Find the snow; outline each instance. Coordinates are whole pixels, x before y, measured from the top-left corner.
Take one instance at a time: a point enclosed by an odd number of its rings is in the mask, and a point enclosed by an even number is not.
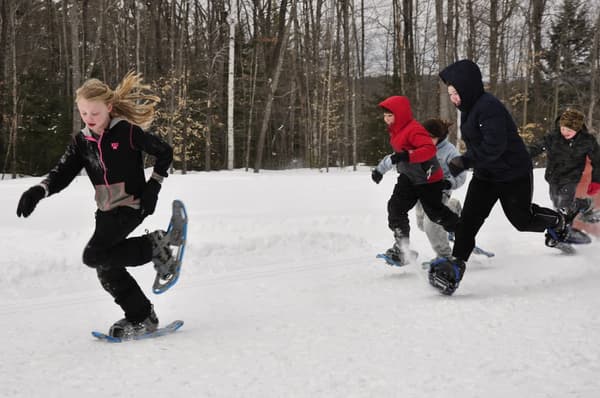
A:
[[[41,179],[27,178],[0,181],[0,238],[4,254],[0,262],[0,338],[2,345],[0,368],[1,397],[142,397],[344,397],[600,397],[600,310],[600,271],[597,265],[598,241],[578,249],[578,255],[569,257],[544,246],[543,234],[516,232],[497,205],[478,236],[478,245],[498,253],[493,259],[472,255],[462,284],[453,297],[442,296],[430,286],[419,262],[430,259],[434,254],[411,214],[411,244],[420,254],[418,264],[392,269],[374,256],[392,245],[392,235],[387,228],[386,205],[396,178],[389,172],[380,185],[373,184],[367,167],[356,171],[332,169],[329,174],[314,170],[266,171],[256,174],[240,170],[170,176],[165,182],[157,210],[133,235],[167,226],[172,199],[184,200],[190,219],[188,242],[182,276],[174,288],[157,297],[150,292],[154,274],[151,264],[130,270],[150,297],[163,324],[181,318],[186,324],[174,335],[124,344],[106,344],[91,337],[90,330],[105,330],[123,314],[99,285],[94,271],[81,263],[81,251],[92,233],[95,207],[92,189],[86,177],[78,177],[65,191],[42,201],[29,219],[16,218],[15,211],[20,193]],[[550,205],[542,170],[536,170],[535,202]],[[454,195],[462,200],[465,187]]]

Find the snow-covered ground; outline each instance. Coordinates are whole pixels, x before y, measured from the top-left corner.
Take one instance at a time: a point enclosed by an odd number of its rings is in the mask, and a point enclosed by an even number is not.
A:
[[[386,204],[396,178],[389,172],[379,186],[372,183],[367,167],[356,172],[333,170],[328,174],[313,170],[249,173],[241,171],[172,175],[165,182],[157,211],[134,234],[167,226],[172,198],[185,201],[190,219],[187,254],[179,284],[163,295],[155,296],[150,292],[154,274],[151,264],[131,271],[152,299],[161,322],[183,319],[186,324],[176,334],[162,338],[119,344],[106,344],[91,337],[91,329],[105,330],[123,314],[100,287],[94,271],[81,263],[82,249],[93,231],[94,209],[93,192],[87,177],[78,177],[64,192],[42,201],[29,219],[16,218],[15,211],[20,194],[40,178],[0,181],[0,342],[0,397],[202,397],[502,397],[600,397],[600,274],[597,239],[570,258],[544,246],[542,234],[516,232],[497,205],[478,236],[479,245],[498,254],[492,260],[473,255],[460,288],[452,297],[442,296],[429,286],[419,264],[394,269],[375,259],[375,254],[388,248],[393,240],[386,221]],[[434,255],[411,214],[413,247],[420,252],[419,263]],[[549,205],[542,170],[536,170],[535,201]],[[464,187],[455,196],[464,197]]]

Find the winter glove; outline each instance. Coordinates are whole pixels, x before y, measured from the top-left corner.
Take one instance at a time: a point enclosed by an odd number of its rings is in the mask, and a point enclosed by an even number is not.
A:
[[[28,217],[32,213],[36,206],[39,201],[46,196],[46,191],[41,185],[37,185],[30,188],[23,193],[19,201],[17,209],[17,217]]]
[[[408,162],[409,160],[409,153],[405,151],[400,151],[402,152],[397,152],[390,156],[390,157],[392,164],[396,164],[402,162]]]
[[[382,173],[380,173],[377,169],[373,169],[372,172],[371,177],[373,181],[377,184],[379,184],[383,177]]]
[[[161,184],[156,180],[154,178],[150,178],[146,184],[143,192],[141,198],[141,203],[142,215],[145,216],[153,214],[155,210],[158,198],[158,194],[161,188]]]
[[[455,177],[457,176],[466,169],[463,158],[462,156],[458,156],[450,160],[448,164],[451,175]]]
[[[450,180],[444,179],[443,181],[442,179],[443,186],[443,190],[451,190],[452,188],[452,184]]]
[[[590,182],[587,189],[587,194],[592,196],[596,194],[600,191],[600,183],[594,182]]]

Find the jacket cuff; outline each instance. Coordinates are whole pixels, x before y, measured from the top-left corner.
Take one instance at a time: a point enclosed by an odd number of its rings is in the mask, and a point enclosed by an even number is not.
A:
[[[151,178],[156,180],[157,182],[162,184],[163,180],[165,177],[161,175],[156,172],[153,172],[151,176]]]
[[[45,183],[41,182],[43,183],[39,183],[38,186],[41,186],[44,190],[45,192],[45,196],[43,197],[48,197],[49,193],[49,191],[48,187]]]

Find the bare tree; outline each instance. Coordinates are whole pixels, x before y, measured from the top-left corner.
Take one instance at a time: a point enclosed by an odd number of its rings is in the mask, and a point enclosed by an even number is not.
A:
[[[446,23],[444,20],[443,10],[444,2],[443,0],[435,0],[436,20],[436,34],[437,40],[438,62],[439,71],[448,65],[447,48],[448,45],[446,33]],[[450,119],[450,111],[446,88],[445,84],[440,80],[438,80],[439,96],[439,113],[441,118],[448,120]]]
[[[596,18],[592,48],[591,55],[591,71],[590,94],[590,98],[588,110],[588,126],[591,131],[593,128],[593,117],[595,105],[598,99],[598,92],[600,89],[598,86],[598,75],[600,72],[599,62],[600,46],[600,9],[597,10],[598,14]]]
[[[266,102],[262,123],[258,139],[254,171],[255,173],[259,172],[262,166],[262,159],[267,131],[270,122],[274,96],[279,84],[279,81],[287,47],[288,39],[293,18],[291,18],[285,26],[283,34],[278,44],[279,52],[276,65],[272,77],[268,83],[268,96]],[[282,5],[286,4],[286,0],[282,0]],[[291,8],[295,11],[295,3]]]
[[[17,20],[16,16],[18,9],[17,0],[8,0],[7,8],[8,36],[8,53],[10,62],[7,66],[8,74],[11,84],[11,111],[9,119],[9,138],[7,148],[7,153],[5,159],[4,171],[5,169],[10,158],[11,164],[12,179],[16,178],[17,172],[17,151],[19,115],[18,107],[19,95],[17,75],[17,57],[16,48]]]
[[[71,23],[71,60],[72,64],[71,66],[72,86],[74,90],[81,85],[81,73],[79,45],[80,43],[79,35],[80,19],[80,11],[78,1],[74,0],[71,4],[71,9],[69,14]],[[72,128],[73,134],[81,129],[81,123],[78,110],[76,104],[73,102],[72,115]],[[68,0],[65,0],[66,5]]]

